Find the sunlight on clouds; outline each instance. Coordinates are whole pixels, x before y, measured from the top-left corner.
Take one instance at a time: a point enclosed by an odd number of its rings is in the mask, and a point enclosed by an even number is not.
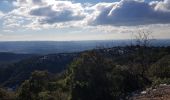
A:
[[[2,26],[1,29],[3,33],[10,33],[10,31],[21,32],[26,35],[22,39],[26,39],[25,37],[31,40],[31,35],[35,39],[42,39],[42,40],[46,38],[50,40],[84,40],[88,39],[92,40],[92,39],[96,40],[107,39],[123,39],[130,38],[131,32],[136,33],[139,27],[145,30],[151,30],[155,37],[165,38],[169,36],[168,32],[170,32],[169,28],[170,22],[170,0],[158,1],[145,2],[142,0],[123,0],[115,2],[109,3],[103,2],[99,2],[95,4],[90,4],[92,3],[87,4],[79,3],[66,0],[16,0],[12,0],[15,7],[12,11],[6,13],[0,12],[0,17]],[[59,33],[54,31],[54,29],[61,31],[61,29],[69,31],[71,29],[78,28],[77,32],[73,31],[71,35],[69,32],[64,33],[64,32]],[[43,35],[40,37],[34,33],[37,31],[42,32]],[[16,36],[11,35],[11,39],[13,37],[20,40],[17,36],[22,37],[15,34]],[[45,34],[45,30],[49,30],[49,33]],[[54,33],[49,36],[50,32]],[[26,33],[30,35],[28,37]]]
[[[1,19],[4,15],[4,13],[0,11],[0,17]]]
[[[158,10],[169,11],[170,13],[170,0],[163,0],[165,1],[156,2],[156,4],[155,9]]]
[[[3,30],[3,32],[5,32],[10,33],[15,31],[9,30]]]

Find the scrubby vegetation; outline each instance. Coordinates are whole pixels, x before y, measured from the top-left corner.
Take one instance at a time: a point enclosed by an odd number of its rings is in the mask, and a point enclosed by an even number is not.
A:
[[[170,47],[149,47],[138,45],[136,46],[118,47],[102,49],[99,49],[88,51],[83,52],[77,57],[66,67],[59,73],[56,71],[52,72],[44,71],[36,71],[32,72],[31,76],[26,80],[17,88],[14,93],[9,90],[1,89],[0,92],[0,98],[7,98],[3,100],[119,100],[121,99],[126,100],[131,99],[132,93],[144,90],[149,87],[154,87],[160,84],[170,84]]]
[[[0,84],[6,87],[11,87],[9,88],[17,89],[15,88],[19,86],[17,85],[21,85],[22,82],[30,77],[31,73],[36,70],[42,71],[47,70],[51,73],[55,73],[53,74],[59,73],[66,69],[67,67],[72,61],[79,53],[71,53],[67,54],[52,54],[41,56],[35,56],[28,59],[25,59],[15,63],[10,63],[3,67],[4,66],[0,66]]]
[[[0,88],[0,100],[16,100],[16,96],[14,92],[10,92],[4,89]]]

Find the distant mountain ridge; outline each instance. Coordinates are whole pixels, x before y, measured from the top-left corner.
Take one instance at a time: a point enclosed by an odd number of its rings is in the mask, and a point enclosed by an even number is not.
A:
[[[104,47],[106,48],[118,46],[125,46],[130,45],[130,44],[135,41],[129,40],[105,40],[99,41],[100,40],[96,41],[18,41],[4,42],[0,42],[0,52],[9,52],[27,54],[43,54],[60,53],[65,53],[78,52],[86,50],[90,50],[96,48]],[[162,40],[156,40],[152,41],[152,45],[155,46],[170,46],[170,40],[166,39]]]
[[[3,63],[15,62],[25,59],[35,56],[37,55],[31,54],[18,54],[7,52],[0,52],[0,61],[1,65]]]

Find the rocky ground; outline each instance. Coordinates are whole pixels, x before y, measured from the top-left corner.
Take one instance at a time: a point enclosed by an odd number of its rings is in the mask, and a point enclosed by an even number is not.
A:
[[[150,88],[145,91],[143,91],[139,94],[135,94],[135,96],[131,99],[134,100],[170,100],[170,85],[162,84],[157,87],[155,88]]]

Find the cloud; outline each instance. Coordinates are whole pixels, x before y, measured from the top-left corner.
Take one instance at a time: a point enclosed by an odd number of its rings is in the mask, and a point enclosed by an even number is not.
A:
[[[0,11],[0,17],[1,19],[4,15],[4,13]]]
[[[14,10],[13,9],[13,13],[23,16],[27,17],[31,17],[38,20],[40,24],[54,24],[64,22],[74,21],[83,20],[84,17],[85,19],[86,13],[85,15],[84,9],[81,3],[72,3],[71,1],[67,1],[49,0],[18,0],[14,3],[18,8]]]
[[[33,4],[39,4],[43,2],[40,0],[15,0],[16,2],[15,1],[16,6],[23,6]]]
[[[5,2],[9,3],[10,2],[11,3],[17,0],[2,0],[0,1],[1,3]]]
[[[71,21],[82,20],[85,16],[83,9],[83,8],[80,3],[77,3],[73,4],[72,2],[68,1],[55,1],[53,5],[49,5],[44,7],[40,7],[33,9],[32,8],[29,14],[34,16],[38,16],[42,18],[39,21],[42,23],[55,24],[53,23],[64,22]]]
[[[8,33],[15,32],[11,30],[3,30],[3,32],[7,32]],[[0,38],[2,36],[4,36],[0,34]]]
[[[65,1],[47,0],[17,0],[13,3],[16,9],[14,9],[8,13],[6,13],[3,19],[3,26],[7,28],[7,29],[11,28],[12,29],[18,27],[19,29],[19,27],[23,29],[35,29],[54,28],[60,28],[76,26],[80,26],[81,21],[85,18],[86,14],[84,11],[84,9],[81,3],[74,3],[70,1]]]
[[[15,6],[13,10],[8,13],[4,15],[4,14],[0,12],[0,16],[3,16],[3,23],[4,27],[12,28],[21,27],[19,28],[34,29],[54,28],[75,27],[94,27],[99,26],[105,28],[104,26],[109,26],[107,30],[111,29],[110,26],[135,26],[140,25],[161,24],[170,24],[170,0],[159,1],[145,2],[142,0],[122,0],[118,2],[108,3],[100,2],[102,3],[92,4],[85,4],[73,2],[69,0],[16,0],[12,0],[12,1],[14,5]]]
[[[91,25],[104,25],[123,26],[131,26],[139,25],[158,24],[169,24],[170,22],[170,0],[166,0],[162,2],[163,1],[158,2],[153,5],[150,4],[143,1],[127,0],[122,0],[122,1],[114,3],[101,3],[97,4],[90,9],[92,9],[94,10],[92,14],[88,19],[88,23]]]
[[[165,1],[156,2],[156,4],[155,9],[158,10],[166,11],[170,11],[170,0],[163,0]]]

